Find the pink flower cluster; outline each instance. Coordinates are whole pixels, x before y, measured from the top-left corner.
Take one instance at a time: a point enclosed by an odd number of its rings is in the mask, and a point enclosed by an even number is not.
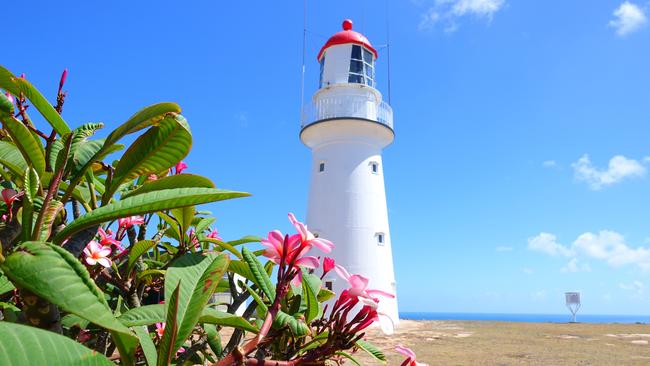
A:
[[[334,247],[333,243],[325,239],[315,237],[315,235],[309,231],[306,225],[298,221],[292,213],[288,213],[289,221],[294,225],[298,233],[290,236],[286,236],[278,230],[274,230],[268,233],[268,237],[262,240],[261,244],[267,248],[263,254],[273,262],[279,265],[283,264],[296,271],[296,275],[292,280],[292,285],[299,286],[302,280],[302,274],[300,266],[308,268],[317,268],[320,263],[319,259],[313,256],[305,255],[315,246],[324,252],[329,253]]]

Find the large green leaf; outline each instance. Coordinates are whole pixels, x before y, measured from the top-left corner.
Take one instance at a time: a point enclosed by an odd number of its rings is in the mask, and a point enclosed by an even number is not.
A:
[[[119,218],[182,207],[235,198],[248,196],[248,193],[239,192],[210,188],[179,188],[177,189],[169,189],[145,193],[121,200],[96,209],[78,218],[71,223],[54,238],[55,243],[61,243],[64,239],[85,228]]]
[[[71,339],[58,334],[33,327],[7,322],[0,322],[0,365],[9,366],[38,365],[72,365],[85,366],[114,365],[108,358],[94,350],[87,348]]]
[[[155,346],[146,327],[141,326],[135,327],[133,329],[139,339],[142,350],[146,359],[148,365],[152,366],[157,364],[157,351]]]
[[[2,119],[3,124],[5,128],[9,133],[17,147],[20,151],[24,159],[34,167],[39,176],[43,175],[45,168],[45,156],[44,149],[41,142],[30,131],[22,122],[13,117],[7,117]]]
[[[125,325],[131,327],[156,324],[165,320],[165,304],[153,304],[134,308],[122,314],[118,319]],[[198,320],[198,323],[213,324],[241,329],[251,332],[257,333],[258,329],[243,318],[242,317],[208,307],[204,307]]]
[[[182,235],[189,230],[196,211],[194,206],[187,206],[185,207],[177,208],[170,211],[175,220],[179,223],[180,227],[180,235]]]
[[[144,183],[141,187],[125,194],[121,198],[123,199],[132,196],[153,191],[175,188],[194,187],[214,188],[215,187],[211,180],[203,176],[188,174],[176,174]]]
[[[170,365],[173,357],[178,348],[175,348],[174,344],[176,343],[179,325],[178,318],[179,292],[180,294],[181,283],[178,283],[174,290],[171,292],[171,296],[165,298],[167,310],[165,328],[162,338],[159,344],[157,366],[165,366]]]
[[[133,179],[139,176],[153,174],[172,167],[189,153],[192,143],[192,138],[189,126],[181,115],[168,115],[164,119],[137,138],[124,154],[115,168],[115,172],[110,186],[107,190],[107,196],[112,195],[123,182]]]
[[[148,240],[141,240],[134,245],[130,248],[126,275],[130,274],[130,273],[138,258],[149,251],[151,249],[158,244],[154,241]]]
[[[131,331],[115,318],[107,304],[104,295],[91,278],[85,267],[65,249],[48,243],[38,242],[26,242],[10,255],[6,259],[0,266],[5,274],[20,288],[25,288],[66,311],[75,314],[100,326],[123,334],[128,337],[136,338]]]
[[[22,181],[22,177],[24,173],[28,166],[26,162],[19,149],[14,144],[4,141],[0,141],[0,164],[9,170],[16,177],[19,182]]]
[[[165,102],[152,105],[144,108],[132,115],[128,120],[113,131],[109,135],[106,139],[106,145],[114,144],[126,135],[139,131],[145,128],[156,124],[168,114],[176,114],[181,112],[180,107],[174,103]]]
[[[251,271],[253,278],[248,278],[252,281],[260,288],[270,301],[274,300],[276,295],[275,288],[273,285],[269,276],[261,263],[254,254],[249,251],[245,246],[242,250],[243,259],[248,265]]]
[[[4,89],[15,96],[24,95],[36,108],[57,132],[60,136],[71,131],[66,123],[42,94],[25,79],[15,77],[11,72],[0,65],[0,88]]]
[[[165,278],[165,300],[171,296],[171,290],[181,283],[178,305],[178,319],[179,325],[178,336],[174,345],[177,349],[191,333],[210,297],[218,284],[221,277],[228,267],[229,259],[228,255],[224,254],[217,255],[212,253],[205,255],[191,253],[184,255],[175,260],[167,270]]]

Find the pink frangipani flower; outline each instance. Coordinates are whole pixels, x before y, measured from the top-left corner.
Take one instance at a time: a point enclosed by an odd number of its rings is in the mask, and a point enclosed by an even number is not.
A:
[[[139,216],[129,216],[131,217],[127,217],[118,219],[118,226],[123,229],[127,229],[132,227],[135,225],[141,225],[145,223],[145,221],[143,217]]]
[[[184,170],[188,168],[188,166],[185,162],[181,161],[175,165],[175,174],[181,174],[183,171]]]
[[[14,101],[14,97],[11,94],[7,92],[8,93],[5,93],[6,96],[9,101],[13,104],[15,100]]]
[[[293,214],[289,212],[288,216],[290,221],[294,226],[300,235],[302,241],[304,245],[315,246],[322,250],[325,253],[329,253],[334,248],[334,244],[326,239],[314,237],[316,236],[308,230],[307,225],[297,220]]]
[[[165,324],[164,322],[162,323],[155,323],[156,330],[156,334],[160,339],[163,336],[165,328]]]
[[[401,345],[399,345],[395,347],[396,351],[406,356],[406,360],[399,366],[427,366],[426,364],[422,363],[416,361],[416,354],[410,349]]]
[[[214,229],[206,236],[209,238],[215,239],[218,240],[223,241],[223,240],[219,234],[219,232],[215,229]]]
[[[113,245],[121,251],[125,249],[121,246],[121,242],[113,238],[112,233],[109,228],[109,230],[105,231],[101,226],[98,230],[98,232],[100,239],[99,243],[103,246],[105,246],[109,247]]]
[[[93,266],[99,264],[104,267],[110,267],[112,263],[108,257],[112,251],[110,247],[105,247],[93,240],[88,243],[88,245],[84,248],[83,252],[86,256],[85,260],[88,265]]]
[[[329,257],[325,257],[323,261],[323,275],[324,275],[331,271],[331,270],[335,268],[336,264],[336,263],[334,259]]]

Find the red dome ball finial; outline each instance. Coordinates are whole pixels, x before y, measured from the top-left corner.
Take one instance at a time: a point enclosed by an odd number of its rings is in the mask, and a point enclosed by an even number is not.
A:
[[[349,19],[345,19],[342,24],[342,26],[343,30],[347,31],[352,30],[352,28],[353,22]]]

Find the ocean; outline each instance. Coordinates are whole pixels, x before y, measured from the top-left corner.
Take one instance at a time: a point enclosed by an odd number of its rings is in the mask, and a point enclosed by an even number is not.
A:
[[[518,314],[496,313],[448,313],[426,312],[400,312],[400,319],[419,320],[468,320],[491,321],[524,322],[559,323],[568,323],[571,319],[570,314]],[[650,323],[650,315],[608,315],[586,314],[582,315],[578,313],[576,319],[577,322],[586,323]]]

